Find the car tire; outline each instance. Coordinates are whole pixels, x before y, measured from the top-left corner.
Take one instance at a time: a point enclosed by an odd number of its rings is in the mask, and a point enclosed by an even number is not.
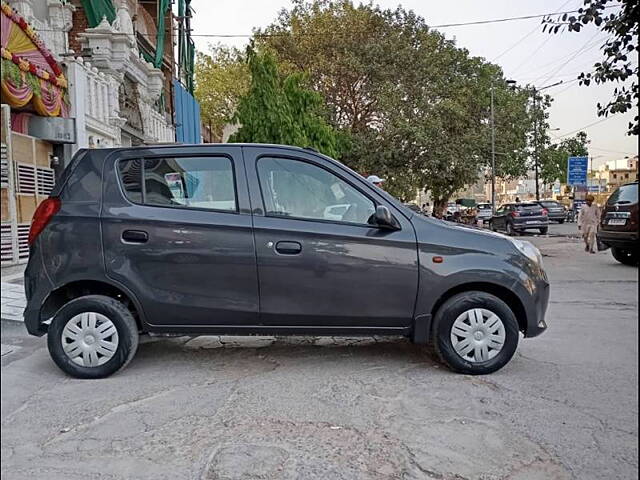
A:
[[[562,219],[558,220],[559,225],[560,224],[562,224],[566,221],[563,219]]]
[[[489,221],[489,229],[494,232],[498,231],[497,230],[495,226],[493,221]]]
[[[622,249],[618,247],[611,247],[611,251],[614,258],[619,262],[625,265],[634,266],[638,266],[639,261],[639,257],[637,251]]]
[[[60,369],[72,377],[87,379],[103,378],[113,374],[123,368],[131,361],[137,350],[139,337],[137,324],[131,312],[119,301],[110,297],[99,295],[88,295],[72,300],[59,309],[53,318],[48,330],[47,343],[49,352],[53,360]]]
[[[489,374],[498,370],[508,363],[513,356],[517,348],[519,340],[519,330],[518,323],[514,314],[507,304],[496,296],[480,291],[470,291],[457,294],[447,300],[436,312],[433,325],[433,341],[436,352],[442,362],[455,372],[473,375]],[[460,331],[460,320],[470,312],[482,312],[483,319],[486,311],[487,323],[493,318],[489,315],[495,315],[501,323],[500,330],[503,340],[501,348],[486,360],[475,358],[471,360],[457,351],[461,344],[454,345],[453,338],[455,333]],[[475,337],[469,337],[474,344],[472,349],[474,357],[485,338],[479,340]],[[475,326],[479,331],[484,326],[479,323]],[[478,331],[469,331],[469,335],[476,335]],[[488,350],[490,356],[492,351]]]
[[[548,227],[544,227],[539,229],[540,233],[540,234],[545,235],[548,233]]]

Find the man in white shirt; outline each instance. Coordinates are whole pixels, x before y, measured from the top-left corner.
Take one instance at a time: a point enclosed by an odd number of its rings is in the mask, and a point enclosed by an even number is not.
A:
[[[586,197],[586,204],[581,206],[578,217],[578,229],[581,231],[583,239],[585,243],[585,252],[596,253],[597,249],[597,240],[596,236],[600,219],[600,208],[594,203],[594,198],[591,194]]]

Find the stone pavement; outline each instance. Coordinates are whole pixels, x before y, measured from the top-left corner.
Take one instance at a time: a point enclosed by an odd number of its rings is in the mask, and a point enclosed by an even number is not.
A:
[[[23,311],[26,305],[26,301],[24,291],[24,286],[20,284],[8,283],[3,281],[1,284],[1,318],[4,320],[23,321]]]

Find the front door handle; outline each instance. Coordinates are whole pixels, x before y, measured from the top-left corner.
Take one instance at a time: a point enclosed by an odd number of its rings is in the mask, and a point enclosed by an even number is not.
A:
[[[288,255],[294,255],[298,254],[302,251],[302,247],[300,243],[293,241],[281,241],[277,242],[275,248],[278,253]]]
[[[122,234],[122,240],[131,243],[146,243],[148,240],[148,234],[146,231],[136,230],[125,230]]]

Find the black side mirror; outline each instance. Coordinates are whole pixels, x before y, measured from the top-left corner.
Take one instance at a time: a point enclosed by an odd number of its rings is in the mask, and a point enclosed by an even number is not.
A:
[[[372,219],[374,224],[380,228],[384,229],[395,230],[400,230],[401,228],[399,223],[393,216],[390,211],[386,206],[382,205],[378,205]]]

